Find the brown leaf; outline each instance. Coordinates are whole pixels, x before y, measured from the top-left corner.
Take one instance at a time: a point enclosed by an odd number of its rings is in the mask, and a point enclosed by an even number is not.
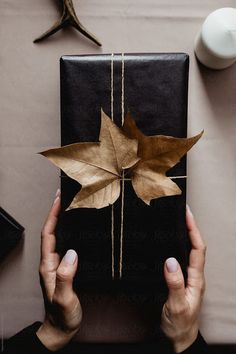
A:
[[[203,132],[191,138],[177,138],[170,136],[159,135],[153,136],[145,136],[138,128],[130,113],[128,113],[125,118],[123,130],[130,139],[138,139],[138,156],[140,159],[137,164],[130,169],[130,173],[133,187],[138,197],[142,199],[146,204],[150,205],[151,200],[160,197],[181,194],[181,190],[179,188],[170,178],[166,176],[166,172],[172,167],[177,164],[180,160],[202,136]]]
[[[136,166],[132,171],[131,176],[132,184],[136,194],[141,199],[148,205],[150,205],[150,200],[162,197],[167,196],[177,195],[182,193],[179,187],[168,177],[164,173],[159,173],[149,168],[147,163],[141,163]]]
[[[67,210],[80,207],[85,208],[102,208],[114,203],[120,195],[120,182],[122,169],[131,168],[139,159],[137,156],[137,141],[129,138],[125,136],[121,129],[117,127],[105,113],[101,110],[101,125],[99,139],[99,143],[77,143],[64,146],[60,148],[52,149],[40,153],[52,162],[66,173],[70,177],[79,182],[82,186],[81,190],[77,193]]]

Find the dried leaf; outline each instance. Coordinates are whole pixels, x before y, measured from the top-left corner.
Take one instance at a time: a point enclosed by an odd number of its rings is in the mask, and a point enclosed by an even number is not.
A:
[[[138,197],[142,199],[146,204],[150,205],[151,200],[160,197],[181,194],[181,190],[179,188],[170,178],[166,176],[166,172],[172,167],[177,164],[180,160],[202,136],[203,131],[196,136],[189,138],[177,138],[170,136],[159,135],[153,136],[145,136],[138,128],[130,113],[128,113],[125,118],[123,130],[130,139],[138,139],[138,156],[140,159],[134,167],[130,169],[130,174],[133,187]]]
[[[120,195],[120,182],[122,169],[126,169],[132,167],[139,159],[137,156],[137,141],[129,138],[125,136],[121,129],[117,127],[105,113],[101,110],[101,125],[99,139],[99,143],[77,143],[64,146],[60,148],[52,149],[40,153],[52,162],[66,173],[70,177],[79,182],[82,186],[81,190],[77,193],[67,210],[80,207],[87,208],[102,208],[114,203]]]
[[[172,179],[166,176],[166,172],[180,161],[180,160],[202,136],[203,132],[192,138],[178,138],[163,135],[149,136],[144,135],[138,128],[130,113],[126,115],[122,130],[115,125],[105,113],[101,110],[101,126],[99,138],[99,142],[95,143],[78,143],[65,146],[60,148],[47,150],[41,153],[62,170],[70,177],[79,182],[82,186],[81,190],[77,193],[67,210],[81,207],[86,208],[102,208],[114,203],[118,198],[120,194],[120,185],[121,173],[123,169],[129,169],[129,173],[131,178],[133,187],[138,197],[142,199],[146,204],[150,205],[150,200],[165,196],[177,195],[182,193],[177,184],[172,181]]]

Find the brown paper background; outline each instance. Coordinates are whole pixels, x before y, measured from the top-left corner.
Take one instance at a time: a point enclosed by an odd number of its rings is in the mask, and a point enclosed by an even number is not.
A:
[[[189,136],[195,134],[204,128],[205,134],[201,140],[188,155],[188,201],[191,206],[208,247],[206,267],[207,288],[201,315],[201,330],[208,342],[235,342],[236,322],[236,220],[235,216],[236,204],[236,66],[220,72],[211,71],[198,66],[193,54],[193,42],[203,20],[209,13],[217,8],[236,5],[234,1],[212,0],[119,0],[115,1],[101,0],[74,0],[75,6],[82,22],[88,29],[96,34],[103,44],[102,50],[70,28],[62,32],[45,42],[37,45],[32,43],[33,39],[46,30],[58,16],[56,0],[20,0],[5,0],[0,2],[0,143],[0,200],[3,207],[26,227],[25,240],[1,265],[0,274],[0,301],[1,331],[3,336],[9,336],[32,322],[43,318],[43,304],[38,279],[37,270],[39,258],[40,230],[59,183],[58,173],[55,168],[35,153],[60,144],[59,93],[59,56],[68,54],[123,52],[186,52],[190,54],[189,125]],[[87,325],[87,334],[85,340],[104,339],[122,340],[127,338],[133,325],[132,320],[117,319],[117,328],[125,324],[126,328],[120,328],[119,336],[115,335],[114,321],[108,311],[104,313],[91,313],[91,320]],[[101,322],[104,326],[102,331]]]

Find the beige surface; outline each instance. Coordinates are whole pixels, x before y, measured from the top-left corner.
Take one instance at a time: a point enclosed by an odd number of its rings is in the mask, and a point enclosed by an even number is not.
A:
[[[203,20],[211,11],[224,6],[235,6],[235,1],[211,0],[84,0],[74,1],[82,22],[102,40],[103,46],[101,50],[74,31],[69,30],[59,33],[53,38],[39,45],[34,45],[31,41],[49,27],[58,15],[55,0],[1,0],[0,5],[0,112],[1,116],[0,141],[0,195],[1,205],[26,227],[25,242],[7,258],[0,270],[0,308],[2,332],[7,337],[33,321],[42,319],[43,313],[42,299],[38,282],[37,269],[39,257],[40,229],[59,183],[58,172],[35,152],[60,144],[59,109],[59,56],[66,54],[125,52],[167,52],[182,51],[190,54],[191,60],[189,102],[189,136],[205,128],[205,136],[188,157],[188,200],[193,210],[208,246],[206,270],[207,288],[201,319],[201,331],[209,342],[236,342],[236,284],[235,280],[236,266],[236,119],[236,65],[222,72],[214,72],[199,68],[193,54],[193,40]],[[102,314],[96,318],[95,328],[91,322],[87,324],[85,338],[91,338],[99,327],[99,319],[109,326],[109,320]],[[100,327],[99,334],[101,338],[104,334]]]

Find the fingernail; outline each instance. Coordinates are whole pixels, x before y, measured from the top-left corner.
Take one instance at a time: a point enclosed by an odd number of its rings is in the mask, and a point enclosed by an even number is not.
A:
[[[60,196],[61,192],[59,188],[58,188],[55,195],[55,199],[53,203],[53,205],[57,203],[60,198]]]
[[[60,197],[61,192],[59,188],[58,188],[56,192],[55,197]]]
[[[193,216],[193,214],[188,204],[186,204],[186,208],[188,213],[189,213],[192,218]]]
[[[166,264],[168,272],[173,273],[177,271],[178,269],[178,263],[176,259],[172,257],[170,258],[168,258],[166,262]]]
[[[54,201],[53,204],[54,205],[55,204],[59,201],[60,197],[58,196],[57,196]]]
[[[73,265],[75,262],[77,257],[77,253],[73,250],[68,250],[66,254],[65,253],[65,258],[64,258],[66,263],[69,265]]]

